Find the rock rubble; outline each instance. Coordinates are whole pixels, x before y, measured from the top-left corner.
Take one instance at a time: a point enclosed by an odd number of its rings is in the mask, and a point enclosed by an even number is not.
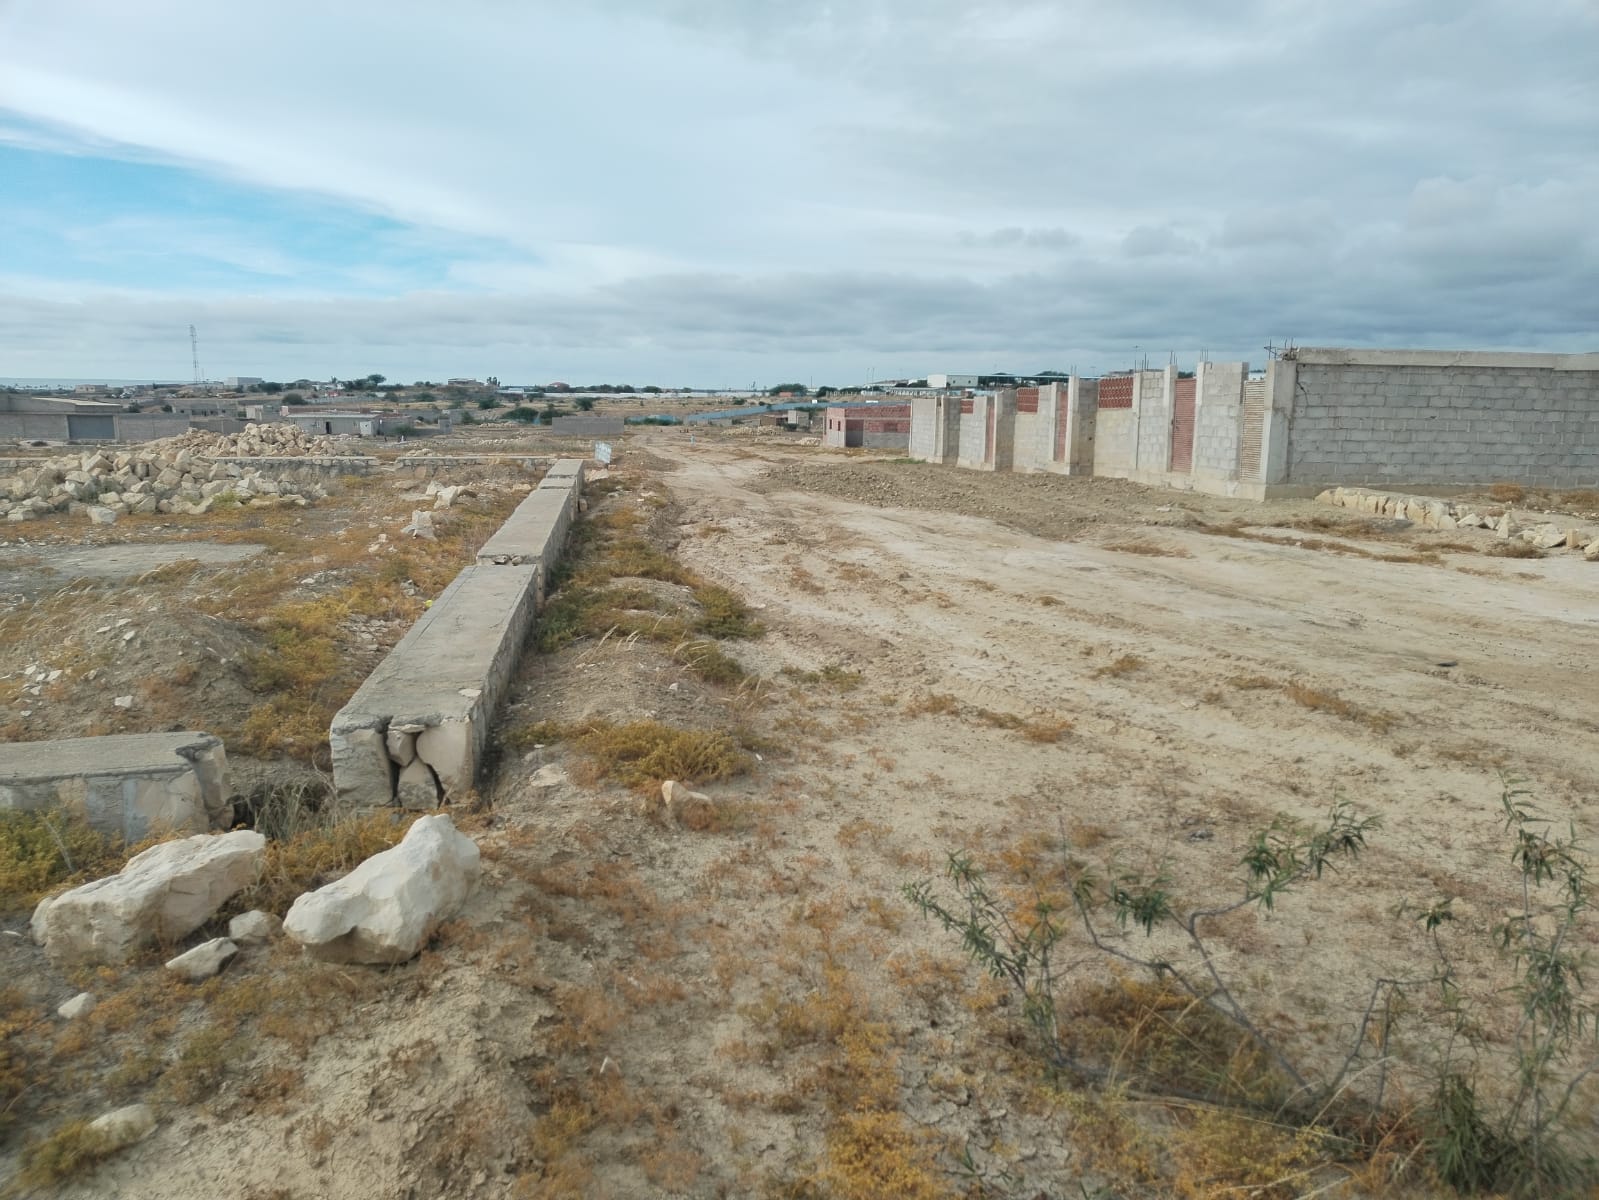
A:
[[[249,432],[229,438],[192,430],[183,436],[125,451],[98,450],[42,460],[12,476],[0,478],[0,516],[12,523],[29,521],[56,512],[85,515],[91,523],[110,525],[123,515],[161,513],[204,515],[219,505],[244,505],[254,508],[290,506],[303,508],[327,495],[319,485],[277,475],[259,467],[210,460],[224,454],[216,443],[242,441]],[[302,445],[317,449],[321,440],[308,438],[293,426],[252,426],[248,429],[291,430],[303,443],[273,432],[271,443],[245,442],[241,450],[251,450],[251,457],[276,457],[302,453]]]
[[[1481,529],[1494,532],[1502,539],[1520,539],[1541,550],[1568,549],[1581,551],[1586,561],[1599,561],[1599,528],[1571,519],[1524,524],[1509,507],[1385,492],[1370,489],[1340,487],[1323,491],[1315,498],[1320,502],[1378,516],[1393,517],[1438,530]]]

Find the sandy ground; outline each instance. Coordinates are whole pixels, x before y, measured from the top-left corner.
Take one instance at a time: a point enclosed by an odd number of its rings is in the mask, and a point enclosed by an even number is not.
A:
[[[621,788],[574,783],[579,763],[562,745],[505,755],[474,828],[489,862],[471,909],[421,961],[386,973],[354,971],[334,1032],[306,1050],[290,1095],[274,1108],[250,1099],[252,1083],[285,1057],[276,1041],[248,1051],[206,1104],[164,1107],[162,1129],[67,1195],[149,1197],[846,1195],[827,1158],[849,1116],[850,1078],[888,1073],[894,1102],[950,1194],[1024,1195],[1175,1195],[1169,1160],[1147,1177],[1104,1148],[1093,1105],[1041,1089],[998,991],[897,893],[965,848],[1002,871],[1060,839],[1134,865],[1163,862],[1182,895],[1226,899],[1249,833],[1281,813],[1311,821],[1341,797],[1384,820],[1367,854],[1329,885],[1224,930],[1223,965],[1257,1012],[1287,1014],[1311,1060],[1339,1042],[1367,979],[1414,961],[1415,925],[1391,916],[1398,903],[1458,898],[1463,979],[1481,997],[1502,982],[1472,948],[1512,898],[1500,809],[1501,767],[1524,779],[1548,814],[1592,830],[1599,758],[1589,638],[1599,629],[1599,568],[1572,557],[1519,562],[1482,556],[1485,540],[1360,524],[1307,535],[1310,503],[1255,506],[1079,479],[990,477],[653,430],[628,442],[623,462],[645,468],[612,504],[666,507],[677,556],[705,576],[740,589],[769,628],[764,639],[727,646],[762,683],[730,691],[699,685],[657,647],[613,639],[526,661],[508,705],[505,733],[526,721],[596,716],[758,729],[764,751],[754,773],[706,790],[741,817],[722,830],[678,827]],[[1070,728],[1050,744],[1002,727],[1006,716]],[[1332,1170],[1314,1178],[1333,1195],[1384,1194]],[[1283,689],[1291,684],[1342,706],[1308,708]],[[1160,1126],[1185,1119],[1164,1110],[1138,1118]],[[233,987],[273,964],[245,962]]]

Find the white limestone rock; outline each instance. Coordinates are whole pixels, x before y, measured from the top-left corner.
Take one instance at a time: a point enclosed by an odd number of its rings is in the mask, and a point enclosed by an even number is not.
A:
[[[190,950],[165,962],[166,969],[186,980],[197,984],[218,974],[239,952],[239,946],[229,938],[214,938],[198,945]]]
[[[60,1005],[57,1010],[58,1016],[68,1020],[72,1020],[86,1015],[97,1006],[97,1000],[90,992],[81,992]]]
[[[398,963],[414,958],[440,923],[456,913],[478,879],[481,858],[474,841],[457,831],[447,815],[419,817],[400,844],[367,860],[344,878],[296,899],[284,922],[284,932],[320,959],[337,962]]]
[[[89,1130],[103,1139],[103,1148],[108,1151],[119,1150],[137,1143],[155,1129],[156,1121],[153,1110],[147,1104],[136,1104],[114,1110],[101,1116],[90,1123]]]
[[[119,873],[42,900],[31,919],[33,936],[56,966],[122,963],[143,946],[160,940],[177,941],[210,919],[227,899],[255,880],[264,855],[265,837],[258,832],[241,830],[217,835],[203,834],[159,844],[132,858]]]
[[[236,943],[265,943],[275,938],[282,932],[282,920],[275,915],[261,910],[253,910],[231,918],[228,929],[228,937]]]

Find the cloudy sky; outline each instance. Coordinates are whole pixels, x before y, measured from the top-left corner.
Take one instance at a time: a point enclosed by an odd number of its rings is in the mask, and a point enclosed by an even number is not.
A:
[[[0,0],[0,376],[187,377],[192,321],[207,375],[497,375],[505,382],[608,379],[708,386],[954,370],[1112,369],[1139,356],[1263,360],[1265,344],[1599,349],[1599,9],[1595,0],[1048,0],[564,0]]]

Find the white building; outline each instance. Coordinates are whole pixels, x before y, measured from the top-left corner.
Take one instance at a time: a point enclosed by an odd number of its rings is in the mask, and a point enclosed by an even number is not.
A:
[[[974,388],[979,385],[979,377],[975,375],[934,374],[930,373],[927,377],[927,385],[929,389],[940,390]]]
[[[242,390],[263,382],[262,377],[229,377],[223,382],[228,390]]]

